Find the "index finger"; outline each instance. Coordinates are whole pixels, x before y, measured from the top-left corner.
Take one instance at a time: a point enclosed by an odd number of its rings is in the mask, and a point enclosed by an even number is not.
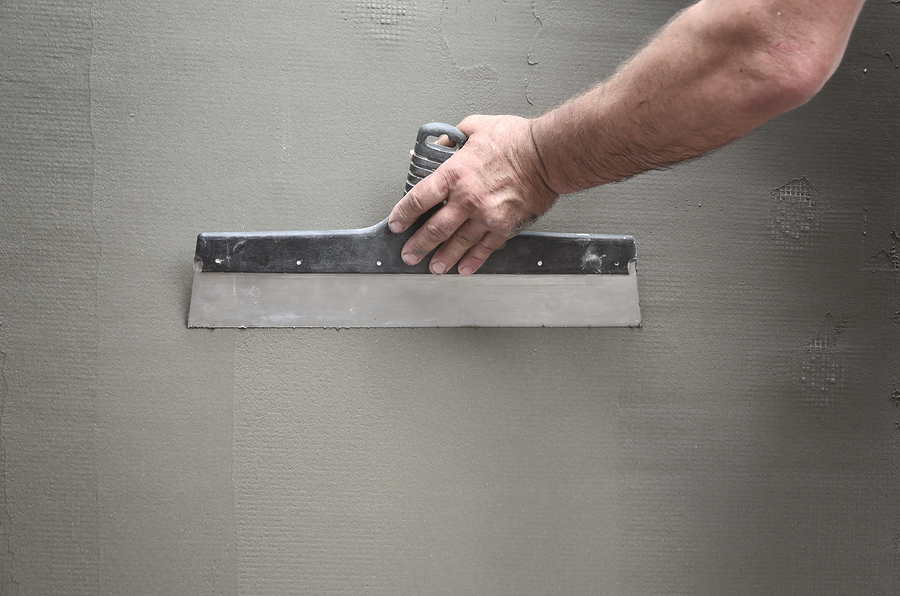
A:
[[[388,225],[392,232],[399,233],[405,230],[416,221],[423,214],[446,199],[448,191],[448,186],[445,178],[440,168],[417,184],[393,207],[388,219]]]

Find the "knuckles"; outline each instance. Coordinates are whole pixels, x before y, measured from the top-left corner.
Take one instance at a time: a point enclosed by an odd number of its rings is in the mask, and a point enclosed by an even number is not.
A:
[[[520,134],[518,122],[502,121],[494,117],[470,116],[458,125],[468,131],[469,140],[464,148],[439,167],[435,173],[411,190],[402,206],[402,216],[409,222],[445,200],[445,206],[426,221],[413,239],[412,249],[418,254],[426,254],[437,245],[446,242],[444,249],[454,261],[459,256],[466,260],[475,259],[480,264],[544,212],[552,202],[547,200],[523,173],[529,169],[515,152],[499,151],[491,136],[510,137]]]
[[[403,215],[410,219],[417,217],[413,214],[420,214],[425,211],[424,204],[419,194],[414,187],[407,195],[406,204],[408,208],[403,210]]]
[[[455,229],[453,222],[435,217],[431,217],[422,226],[421,231],[426,241],[434,243],[442,242],[451,236]]]
[[[456,233],[456,237],[460,244],[462,244],[465,246],[471,246],[475,244],[480,241],[483,237],[483,235],[476,236],[466,232],[458,231]]]

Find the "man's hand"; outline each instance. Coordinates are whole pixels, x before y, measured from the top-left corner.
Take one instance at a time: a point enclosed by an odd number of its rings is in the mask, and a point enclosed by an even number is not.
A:
[[[469,275],[512,236],[550,208],[558,195],[596,186],[692,158],[730,142],[776,116],[804,104],[818,91],[836,69],[864,0],[700,0],[674,17],[645,48],[618,69],[610,78],[537,119],[476,116],[465,119],[458,128],[470,138],[461,150],[416,186],[393,209],[388,222],[394,232],[403,231],[429,209],[447,201],[402,248],[402,258],[413,265],[441,244],[430,264],[432,273],[444,273],[457,263],[460,274]]]
[[[406,229],[431,208],[446,202],[407,242],[402,249],[402,258],[408,265],[414,265],[440,245],[430,263],[430,270],[436,274],[445,273],[458,263],[459,274],[469,275],[478,269],[492,253],[550,208],[558,195],[546,184],[541,159],[531,137],[531,121],[513,116],[469,116],[457,126],[469,138],[464,146],[433,173],[415,186],[393,209],[389,217],[389,227],[396,234]]]

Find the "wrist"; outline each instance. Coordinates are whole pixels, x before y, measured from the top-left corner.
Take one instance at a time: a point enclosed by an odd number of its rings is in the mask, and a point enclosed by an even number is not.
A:
[[[534,169],[544,186],[557,195],[561,194],[550,182],[548,172],[541,149],[535,136],[534,128],[539,118],[535,119],[529,119],[527,122],[527,132],[535,158],[534,161]]]
[[[570,165],[559,161],[563,156],[568,155],[571,162],[575,157],[563,145],[570,140],[566,138],[567,132],[554,111],[549,113],[529,121],[528,130],[534,151],[537,157],[537,165],[538,171],[546,187],[550,189],[557,195],[575,192],[584,188],[577,183],[574,177],[565,175]]]

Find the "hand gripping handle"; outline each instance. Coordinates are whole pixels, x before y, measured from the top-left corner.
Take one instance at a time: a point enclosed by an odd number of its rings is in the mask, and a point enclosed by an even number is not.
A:
[[[434,171],[445,161],[464,145],[467,138],[461,131],[450,125],[436,122],[423,125],[418,132],[416,142],[412,153],[406,182],[405,193],[409,191],[412,187]],[[454,145],[448,146],[435,142],[443,136],[447,136]]]

